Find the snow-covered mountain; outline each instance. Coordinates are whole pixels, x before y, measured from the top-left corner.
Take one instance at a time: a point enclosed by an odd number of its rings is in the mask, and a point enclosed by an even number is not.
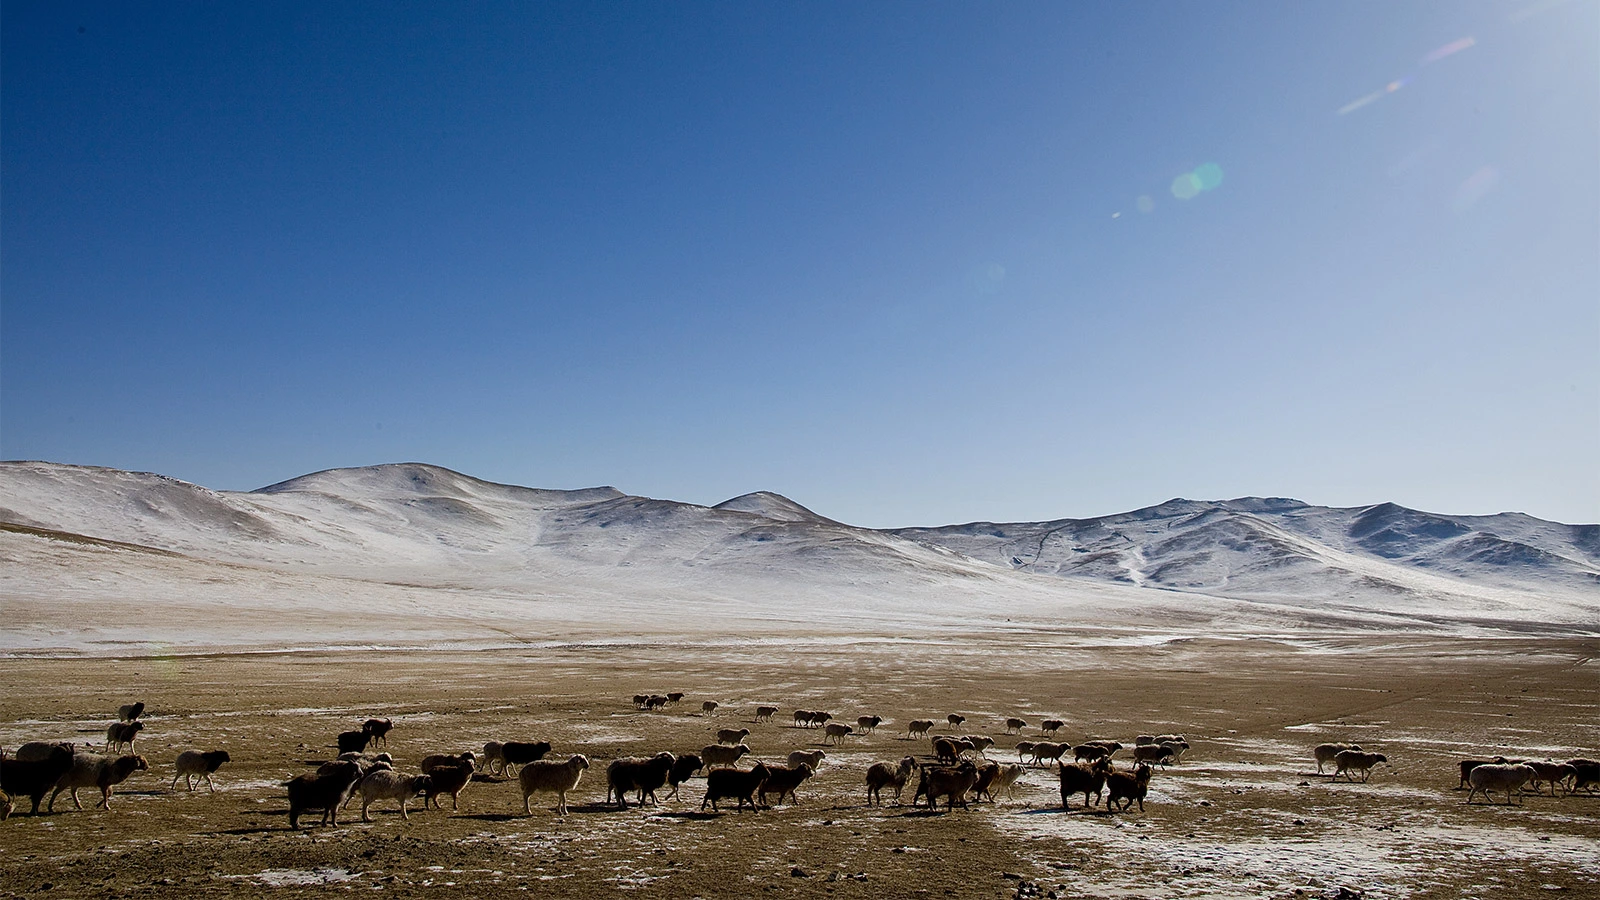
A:
[[[496,484],[421,463],[323,471],[250,492],[219,492],[158,475],[37,462],[0,462],[0,588],[9,621],[0,650],[153,642],[199,645],[473,640],[491,634],[515,640],[706,634],[755,639],[796,633],[903,635],[931,630],[1113,628],[1272,632],[1308,628],[1511,628],[1600,632],[1600,527],[1555,524],[1525,516],[1451,517],[1385,506],[1332,510],[1288,500],[1181,501],[1099,519],[877,531],[840,524],[777,494],[758,491],[711,507],[632,496],[607,486],[563,492]]]

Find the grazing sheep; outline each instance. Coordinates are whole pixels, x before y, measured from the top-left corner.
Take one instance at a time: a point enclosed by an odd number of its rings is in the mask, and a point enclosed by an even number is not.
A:
[[[370,718],[363,723],[362,730],[369,734],[369,743],[381,743],[386,749],[387,745],[386,735],[394,727],[390,718]]]
[[[1346,750],[1354,750],[1358,751],[1362,749],[1358,744],[1335,742],[1321,744],[1315,747],[1313,751],[1314,759],[1317,765],[1317,774],[1324,774],[1324,765],[1334,762],[1338,754]]]
[[[1018,760],[1021,764],[1027,755],[1031,754],[1037,742],[1024,740],[1017,743],[1015,749],[1018,755]]]
[[[566,793],[575,788],[590,765],[588,758],[578,753],[563,763],[546,760],[535,760],[525,764],[519,775],[523,797],[525,814],[531,815],[530,796],[536,792],[556,793],[558,797],[557,815],[567,815]]]
[[[318,774],[304,774],[284,783],[289,792],[289,828],[297,829],[300,814],[305,811],[319,809],[324,811],[322,825],[330,822],[337,827],[337,809],[349,799],[362,779],[362,773],[356,763],[341,761],[325,765],[326,772],[319,770]]]
[[[668,783],[672,789],[668,795],[668,799],[678,799],[680,785],[686,781],[703,768],[704,764],[700,756],[693,754],[684,754],[677,758],[668,774]]]
[[[662,752],[650,758],[626,757],[614,761],[607,767],[607,803],[614,797],[619,808],[627,808],[626,795],[627,791],[636,791],[639,805],[644,805],[647,796],[652,805],[659,804],[655,792],[666,783],[677,759],[671,752]]]
[[[342,732],[337,735],[336,742],[340,754],[349,753],[363,753],[372,739],[371,733],[363,729]]]
[[[11,757],[16,761],[23,762],[41,761],[52,758],[58,748],[64,748],[69,755],[76,752],[75,744],[71,742],[52,742],[33,741],[22,744]]]
[[[1003,765],[998,763],[989,763],[979,769],[979,776],[975,786],[975,796],[981,802],[987,793],[990,802],[996,802],[995,792],[999,790],[1008,790],[1024,772],[1023,767],[1018,764]]]
[[[856,721],[856,726],[859,733],[874,733],[877,726],[883,723],[883,718],[879,716],[874,715],[872,716],[859,716]]]
[[[477,754],[469,750],[457,755],[441,754],[431,754],[421,759],[420,768],[423,773],[427,773],[435,768],[453,766],[469,765],[476,769],[477,763]]]
[[[1491,791],[1504,791],[1507,796],[1506,805],[1510,805],[1512,798],[1522,787],[1536,776],[1535,770],[1529,764],[1485,764],[1473,768],[1469,774],[1470,789],[1466,802],[1470,804],[1474,795],[1480,791],[1484,794],[1486,802],[1492,802]],[[1519,795],[1516,802],[1522,802]]]
[[[430,804],[435,808],[443,809],[437,798],[445,794],[452,796],[452,809],[457,811],[459,795],[471,781],[475,768],[474,764],[471,760],[457,764],[449,764],[439,763],[430,768],[424,766],[424,772],[432,779],[425,795],[425,810]]]
[[[750,771],[732,769],[715,769],[707,772],[707,790],[701,806],[703,811],[708,803],[714,811],[718,811],[717,800],[735,798],[738,802],[737,810],[742,811],[747,801],[753,810],[759,811],[756,795],[764,785],[769,775],[769,768],[759,761]]]
[[[1005,730],[1007,734],[1018,734],[1024,729],[1028,727],[1028,722],[1024,719],[1016,717],[1010,717],[1005,720]]]
[[[428,775],[407,776],[388,768],[382,769],[373,768],[359,781],[359,791],[362,797],[361,821],[370,823],[369,809],[372,804],[380,800],[393,800],[398,801],[403,820],[408,820],[407,800],[419,796],[425,796],[432,786],[432,778]]]
[[[542,759],[552,748],[548,742],[544,741],[536,742],[503,742],[501,746],[501,755],[508,767],[512,765],[522,766]]]
[[[1096,804],[1100,799],[1106,778],[1112,770],[1109,760],[1102,758],[1092,763],[1059,764],[1060,790],[1063,808],[1070,808],[1070,797],[1081,792],[1085,797],[1084,809],[1091,807],[1090,794],[1094,795]]]
[[[927,797],[930,809],[936,809],[938,797],[943,796],[947,797],[947,810],[952,810],[957,803],[967,808],[966,795],[976,784],[978,777],[978,770],[971,761],[962,761],[959,765],[952,767],[939,766],[925,767],[921,770],[918,789],[914,797],[913,806],[920,797]]]
[[[772,716],[779,710],[774,706],[757,706],[755,713],[754,722],[771,721]]]
[[[845,738],[855,733],[853,726],[836,723],[830,723],[825,726],[825,736],[824,740],[838,745],[842,745]]]
[[[667,703],[671,705],[675,705],[679,703],[684,699],[685,695],[683,692],[669,692],[666,696]]]
[[[935,723],[931,720],[912,720],[908,725],[908,737],[912,738],[921,737],[926,737],[933,727]]]
[[[726,767],[733,767],[741,757],[752,751],[746,744],[741,743],[733,746],[715,745],[710,745],[703,748],[700,754],[708,771],[712,769]]]
[[[1052,719],[1048,719],[1041,722],[1041,733],[1047,735],[1053,735],[1066,724],[1062,720]]]
[[[903,789],[909,779],[911,773],[919,768],[916,758],[907,756],[902,759],[897,767],[885,762],[876,763],[869,768],[866,775],[868,805],[881,805],[881,790],[886,787],[893,787],[895,794],[895,802],[899,803]]]
[[[205,752],[193,750],[185,750],[178,755],[175,762],[175,773],[170,789],[175,791],[178,778],[184,777],[187,790],[193,791],[193,781],[196,776],[203,777],[210,791],[214,793],[214,786],[211,775],[223,764],[232,760],[226,750],[217,750]]]
[[[1544,761],[1530,761],[1525,763],[1535,771],[1535,777],[1529,781],[1536,793],[1542,793],[1541,784],[1548,782],[1551,787],[1551,796],[1557,796],[1557,787],[1566,788],[1566,781],[1576,776],[1576,768],[1569,764]]]
[[[1353,749],[1348,749],[1339,752],[1334,758],[1336,768],[1332,779],[1337,780],[1342,773],[1348,781],[1354,781],[1347,772],[1358,771],[1362,774],[1361,782],[1365,783],[1369,780],[1371,769],[1378,764],[1387,762],[1387,757],[1380,753],[1366,753],[1362,751]]]
[[[78,803],[78,788],[99,788],[102,800],[93,806],[110,809],[110,795],[114,788],[136,772],[145,772],[151,768],[142,756],[98,756],[92,753],[78,753],[72,756],[72,765],[56,784],[56,790],[50,792],[50,812],[56,812],[56,800],[63,790],[71,795],[73,809],[83,809],[83,804]]]
[[[141,701],[130,704],[126,704],[119,707],[118,712],[118,720],[124,722],[130,722],[138,719],[143,713],[146,707],[144,703]]]
[[[791,768],[802,764],[810,765],[814,771],[820,769],[821,762],[827,755],[823,749],[807,750],[800,750],[792,751],[787,758],[787,763]]]
[[[719,744],[733,745],[742,743],[746,737],[750,734],[750,730],[746,728],[738,729],[720,729],[717,733],[717,740]]]
[[[1132,772],[1109,772],[1106,777],[1107,794],[1106,799],[1106,807],[1109,811],[1117,807],[1117,802],[1121,801],[1120,811],[1126,811],[1136,800],[1143,813],[1143,801],[1147,795],[1152,770],[1149,765],[1138,764]]]
[[[710,716],[715,714],[720,705],[717,701],[708,700],[702,703],[702,713],[705,715]]]
[[[503,751],[504,743],[497,741],[489,741],[484,745],[483,752],[485,770],[492,774],[505,774],[507,766]]]
[[[134,752],[134,743],[139,733],[143,728],[143,722],[134,721],[113,723],[107,728],[107,750],[111,752],[117,752],[125,747],[130,752]]]
[[[947,721],[952,729],[958,729],[966,721],[965,717],[959,714],[952,713],[952,714],[947,715]]]
[[[44,759],[17,760],[0,755],[0,790],[13,798],[28,797],[32,800],[31,815],[37,815],[40,801],[73,766],[75,754],[64,745],[53,745]]]
[[[1037,742],[1032,746],[1033,765],[1042,765],[1047,761],[1054,763],[1068,750],[1072,749],[1068,744],[1048,742]]]
[[[762,805],[767,805],[767,794],[777,794],[777,802],[781,803],[785,795],[789,796],[792,805],[798,801],[794,791],[799,785],[814,774],[814,768],[802,762],[799,766],[790,767],[774,766],[768,768],[768,776],[758,789],[758,798]]]

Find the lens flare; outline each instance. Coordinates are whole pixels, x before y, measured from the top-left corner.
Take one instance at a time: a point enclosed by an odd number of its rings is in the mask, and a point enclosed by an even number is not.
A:
[[[1171,185],[1170,191],[1177,199],[1187,200],[1199,195],[1202,189],[1198,178],[1192,173],[1186,173],[1175,178]]]
[[[1203,191],[1213,190],[1221,185],[1223,178],[1223,171],[1217,163],[1206,163],[1195,170],[1192,174]]]
[[[1136,199],[1135,204],[1139,212],[1147,214],[1152,212],[1155,206],[1153,198],[1148,195],[1141,195]]]
[[[1428,65],[1454,54],[1473,47],[1476,43],[1475,38],[1469,36],[1443,46],[1427,54],[1422,60],[1420,65]]]
[[[1452,204],[1453,211],[1465,212],[1485,197],[1498,184],[1499,172],[1492,166],[1485,165],[1476,171],[1458,186]]]

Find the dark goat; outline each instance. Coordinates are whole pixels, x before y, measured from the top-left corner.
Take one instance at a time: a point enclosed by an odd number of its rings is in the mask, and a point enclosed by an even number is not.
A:
[[[322,824],[332,823],[336,827],[338,807],[350,798],[363,776],[359,768],[354,762],[337,762],[325,765],[320,773],[301,775],[285,783],[289,796],[289,825],[291,829],[298,829],[299,814],[308,810],[323,810]]]
[[[119,707],[118,714],[119,721],[128,722],[136,720],[141,716],[145,709],[145,705],[142,701],[131,704],[126,704]]]
[[[388,718],[370,718],[363,723],[362,730],[369,735],[369,743],[381,743],[386,749],[387,745],[386,735],[393,729],[392,720]]]
[[[373,736],[366,729],[341,732],[337,737],[337,746],[340,753],[361,753],[365,751]]]
[[[1136,800],[1143,813],[1143,801],[1147,795],[1152,770],[1149,765],[1140,764],[1131,772],[1109,772],[1106,777],[1106,808],[1110,810],[1117,807],[1118,800],[1122,801],[1119,810],[1126,811]]]
[[[29,797],[32,802],[31,814],[37,815],[40,801],[73,766],[74,752],[60,745],[53,747],[45,759],[23,761],[0,757],[0,790],[13,797]]]
[[[747,801],[753,810],[760,810],[755,796],[768,779],[769,769],[762,763],[758,763],[751,770],[745,771],[734,769],[715,769],[708,772],[706,794],[702,804],[702,811],[709,804],[714,811],[718,811],[717,800],[735,798],[738,802],[737,810],[741,811]]]
[[[693,754],[685,754],[677,757],[668,774],[668,783],[672,789],[668,795],[669,799],[677,799],[679,790],[679,786],[703,768],[703,762],[700,756]]]
[[[537,742],[506,742],[502,744],[501,753],[506,764],[521,766],[542,759],[552,748],[550,743],[543,741]]]
[[[668,778],[676,762],[676,756],[664,751],[650,758],[626,757],[614,761],[607,767],[608,803],[613,797],[620,808],[627,808],[626,794],[629,790],[637,792],[637,802],[642,806],[647,796],[653,805],[658,803],[655,791],[667,783]]]
[[[1102,793],[1106,777],[1110,773],[1111,768],[1108,760],[1102,759],[1092,763],[1063,764],[1059,765],[1060,789],[1063,808],[1070,808],[1070,797],[1080,792],[1085,795],[1085,809],[1090,807],[1090,794],[1094,795],[1097,803]]]

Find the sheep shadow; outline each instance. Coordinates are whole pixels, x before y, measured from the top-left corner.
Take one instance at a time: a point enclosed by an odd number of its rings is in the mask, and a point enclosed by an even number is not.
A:
[[[221,836],[237,836],[275,833],[283,829],[266,826],[253,826],[211,830],[207,834],[214,837]]]
[[[452,816],[452,818],[490,822],[506,822],[529,818],[522,814],[498,813],[464,813]]]
[[[1057,815],[1090,816],[1101,818],[1119,815],[1120,811],[1101,808],[1075,806],[1070,808],[1056,807],[1048,807],[1023,810],[1016,814],[1023,815]]]
[[[676,819],[691,821],[708,821],[718,819],[729,814],[718,811],[719,812],[707,812],[695,810],[686,810],[684,811],[665,811],[652,814],[647,818]]]

